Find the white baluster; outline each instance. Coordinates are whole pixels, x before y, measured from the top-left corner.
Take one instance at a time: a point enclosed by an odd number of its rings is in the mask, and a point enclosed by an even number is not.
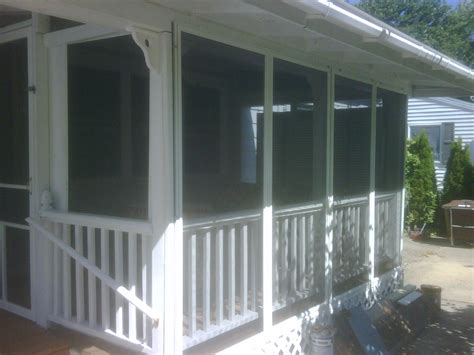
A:
[[[102,327],[106,330],[110,328],[110,310],[109,306],[110,300],[110,294],[108,286],[102,281],[101,284],[101,313]],[[105,274],[109,275],[109,261],[110,263],[109,254],[109,233],[110,233],[108,229],[101,229],[101,269]]]
[[[210,316],[210,310],[211,288],[211,232],[207,230],[203,239],[203,300],[203,330],[207,331],[209,327],[211,321]]]
[[[305,289],[305,281],[306,265],[305,261],[306,255],[305,256],[306,232],[306,219],[304,214],[298,218],[299,225],[298,226],[298,256],[297,261],[299,262],[298,281],[298,290],[302,293]]]
[[[296,216],[292,217],[291,230],[291,248],[290,266],[291,270],[290,279],[291,295],[294,296],[296,295],[297,283],[297,241],[298,235],[297,231],[298,225]]]
[[[62,270],[61,261],[61,252],[55,243],[53,246],[53,299],[54,313],[57,317],[60,313],[62,300],[61,299],[61,268]],[[57,238],[61,239],[62,229],[62,225],[59,223],[54,223],[54,233]]]
[[[241,249],[240,272],[240,305],[241,309],[240,314],[245,315],[247,311],[248,307],[248,237],[248,228],[247,224],[243,224],[241,228],[240,249]]]
[[[79,323],[83,322],[84,318],[84,274],[83,267],[76,263],[75,264],[76,288],[76,314],[77,322]],[[75,224],[75,249],[79,254],[83,255],[83,227]]]
[[[227,279],[228,283],[227,285],[228,287],[228,319],[233,321],[235,313],[235,226],[231,226],[228,234],[228,244],[227,242],[228,250],[228,269],[227,267],[228,275]]]
[[[224,301],[223,296],[223,271],[224,267],[223,262],[223,230],[221,226],[217,231],[216,236],[216,298],[216,324],[221,326],[223,319],[223,305]]]
[[[142,298],[145,303],[149,304],[150,295],[149,294],[151,290],[150,287],[152,278],[150,266],[151,264],[151,255],[150,248],[148,248],[149,237],[142,235],[141,241],[142,267],[141,266],[142,274]],[[151,324],[147,316],[142,313],[143,329],[143,337],[146,339],[150,339],[151,335]]]
[[[307,226],[308,246],[307,250],[308,274],[309,277],[308,282],[308,287],[310,291],[310,295],[314,293],[316,287],[317,267],[316,248],[317,249],[315,224],[314,221],[317,220],[317,214],[312,213],[308,215],[307,222]]]
[[[196,326],[197,322],[196,315],[196,285],[197,281],[196,276],[196,235],[192,234],[189,238],[187,250],[188,256],[187,254],[188,268],[187,272],[188,278],[188,292],[187,296],[188,308],[188,336],[193,337],[196,331]]]
[[[128,238],[128,279],[129,289],[132,293],[136,295],[137,268],[137,233],[129,233]],[[129,324],[128,335],[129,339],[133,341],[137,339],[137,329],[136,314],[137,316],[136,308],[133,304],[129,303],[128,308],[128,326]]]
[[[97,312],[96,289],[96,279],[92,273],[88,272],[88,303],[89,323],[91,327],[95,326],[97,319]],[[88,259],[91,264],[95,265],[96,252],[95,243],[95,229],[89,226],[87,230]]]
[[[123,233],[119,231],[114,231],[114,253],[115,275],[115,280],[119,283],[123,283],[123,261],[124,257],[123,248]],[[117,335],[123,335],[123,298],[116,292],[115,299],[116,324],[115,328]]]
[[[287,275],[288,267],[288,240],[289,222],[288,217],[284,217],[283,224],[283,232],[281,236],[281,242],[280,244],[281,248],[281,252],[280,256],[281,260],[281,284],[280,289],[283,297],[284,297],[285,301],[288,295],[288,287],[289,287]]]
[[[71,317],[71,271],[71,262],[70,258],[66,253],[62,253],[63,269],[62,277],[64,278],[62,283],[63,289],[62,297],[63,295],[63,315],[65,319],[69,320]],[[71,245],[71,226],[68,224],[63,224],[63,240],[67,245]]]
[[[250,265],[251,268],[250,273],[250,282],[252,293],[251,303],[251,307],[252,311],[256,311],[257,307],[258,299],[257,280],[256,276],[257,274],[258,244],[257,237],[257,221],[252,221],[249,227],[251,248],[250,249],[251,260]]]
[[[280,265],[279,253],[280,249],[279,245],[280,237],[279,238],[280,232],[280,227],[279,218],[274,218],[273,243],[273,293],[274,291],[273,298],[273,302],[274,304],[278,302],[280,298],[279,285],[279,273]]]

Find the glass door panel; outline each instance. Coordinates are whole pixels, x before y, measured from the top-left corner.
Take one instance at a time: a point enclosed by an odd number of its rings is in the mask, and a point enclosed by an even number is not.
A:
[[[29,215],[29,153],[28,102],[28,81],[27,42],[26,38],[0,44],[0,292],[0,303],[6,305],[12,304],[26,308],[30,308],[31,304],[30,287],[30,241],[29,228],[25,220]]]

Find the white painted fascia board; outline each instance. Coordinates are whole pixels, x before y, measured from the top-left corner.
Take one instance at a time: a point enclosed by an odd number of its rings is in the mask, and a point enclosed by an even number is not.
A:
[[[412,38],[374,18],[368,15],[360,16],[361,11],[355,11],[353,7],[346,9],[338,2],[322,0],[302,0],[298,1],[284,0],[280,0],[287,6],[306,13],[306,21],[323,18],[330,22],[334,22],[350,31],[364,35],[370,41],[374,40],[381,44],[392,47],[399,51],[408,58],[415,58],[420,61],[430,63],[437,69],[447,72],[457,77],[462,77],[470,81],[474,91],[474,71],[458,62],[436,51],[430,47]],[[266,11],[271,11],[279,1],[267,3],[265,7]],[[246,2],[253,4],[258,7],[264,5],[258,0],[243,0]],[[288,20],[295,22],[284,13],[278,13],[277,11],[273,13]],[[302,24],[300,18],[296,23],[310,29],[307,22]]]

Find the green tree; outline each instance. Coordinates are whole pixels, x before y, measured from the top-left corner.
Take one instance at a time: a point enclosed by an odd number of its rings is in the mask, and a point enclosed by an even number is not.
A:
[[[436,181],[433,156],[432,150],[429,143],[428,136],[423,132],[407,142],[407,154],[405,170],[406,182],[407,202],[406,221],[410,229],[421,227],[425,224],[429,225],[433,223],[438,197],[436,186]]]
[[[463,148],[461,141],[455,141],[452,145],[450,155],[446,167],[446,173],[444,179],[442,196],[441,197],[441,203],[444,204],[457,199],[469,199],[473,198],[472,175],[473,168],[470,161],[468,147]]]
[[[421,41],[430,45],[434,48],[459,60],[470,66],[474,65],[473,35],[474,31],[474,0],[465,1],[455,8],[451,8],[442,0],[361,0],[358,5],[362,10]]]

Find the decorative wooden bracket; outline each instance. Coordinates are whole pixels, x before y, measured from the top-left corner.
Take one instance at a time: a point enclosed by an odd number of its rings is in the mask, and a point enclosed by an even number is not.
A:
[[[158,71],[159,69],[159,49],[158,51],[160,34],[165,33],[169,33],[169,31],[157,32],[132,25],[132,26],[127,27],[127,31],[129,31],[132,35],[132,37],[135,42],[140,48],[143,51],[147,67],[151,70]]]

